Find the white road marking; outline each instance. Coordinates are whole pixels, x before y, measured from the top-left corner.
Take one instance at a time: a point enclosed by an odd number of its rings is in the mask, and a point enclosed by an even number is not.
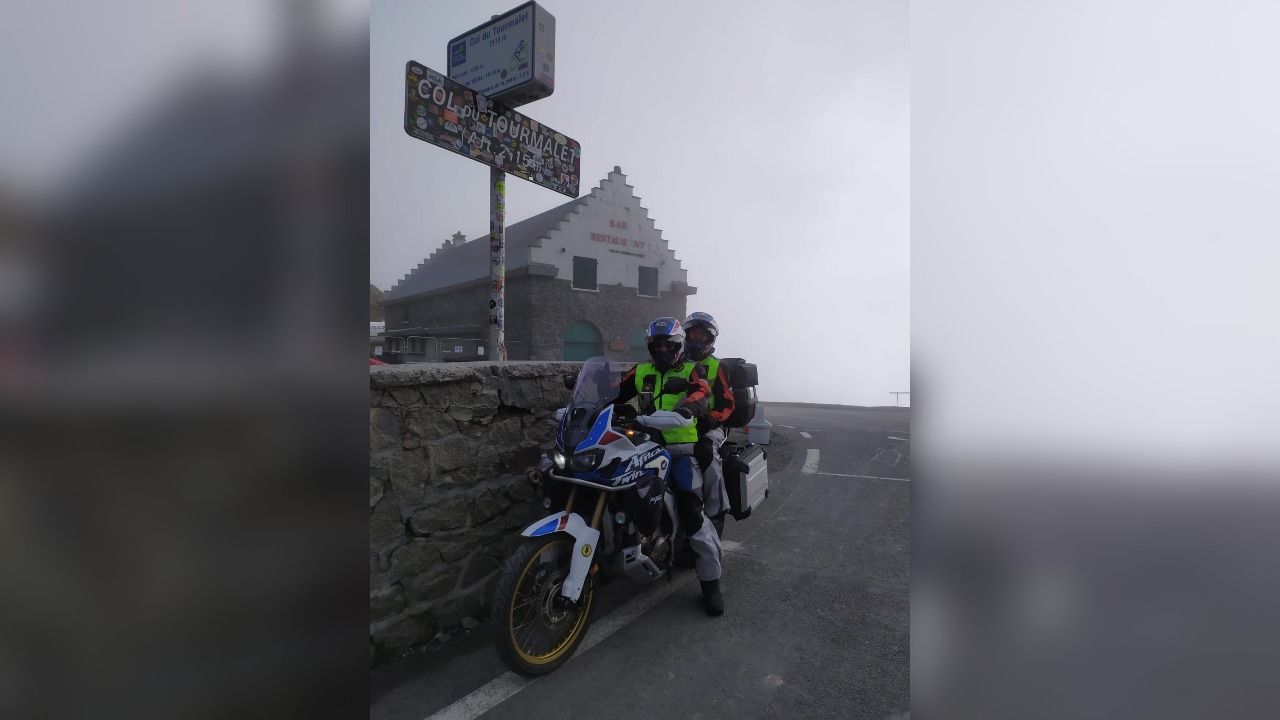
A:
[[[574,658],[584,653],[628,624],[675,592],[690,584],[695,574],[689,573],[668,583],[660,579],[654,582],[658,587],[617,609],[605,618],[592,624],[581,644],[575,652]],[[425,720],[473,720],[527,687],[533,680],[508,671],[459,700],[430,716]]]
[[[735,552],[739,550],[743,547],[742,543],[730,540],[721,540],[720,543],[724,552]]]
[[[815,474],[830,476],[880,480],[887,480],[903,482],[910,482],[910,478],[897,478],[851,474],[824,472],[816,472]]]
[[[903,441],[909,441],[909,438],[897,437],[893,436],[889,436],[888,439],[892,440]]]
[[[427,720],[471,720],[481,715],[526,687],[532,680],[508,671],[454,703],[427,718]]]
[[[801,471],[804,474],[813,474],[817,472],[820,459],[820,453],[818,449],[808,449],[805,461]]]
[[[786,425],[779,425],[779,427],[790,429],[796,429],[792,426]]]
[[[813,437],[810,433],[803,431],[802,430],[799,434],[803,437],[807,439],[811,439]]]
[[[665,599],[672,593],[688,585],[696,575],[689,573],[669,583],[661,579],[653,582],[661,583],[661,587],[643,595],[615,611],[601,621],[593,623],[582,643],[575,652],[574,657],[584,653]]]

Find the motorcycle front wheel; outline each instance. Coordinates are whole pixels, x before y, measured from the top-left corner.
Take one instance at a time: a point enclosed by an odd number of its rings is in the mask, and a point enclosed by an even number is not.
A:
[[[569,535],[555,534],[528,540],[520,545],[504,565],[496,588],[492,616],[496,621],[496,643],[499,656],[512,670],[529,677],[552,672],[567,661],[581,642],[589,625],[595,590],[593,578],[588,576],[578,602],[570,605],[559,593],[568,574],[575,543]]]

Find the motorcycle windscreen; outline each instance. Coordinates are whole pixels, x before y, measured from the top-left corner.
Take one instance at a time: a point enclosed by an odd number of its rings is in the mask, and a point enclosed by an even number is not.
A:
[[[611,368],[609,361],[601,356],[584,361],[564,416],[558,430],[560,446],[570,452],[587,438],[600,411],[611,404],[618,397],[620,374]]]

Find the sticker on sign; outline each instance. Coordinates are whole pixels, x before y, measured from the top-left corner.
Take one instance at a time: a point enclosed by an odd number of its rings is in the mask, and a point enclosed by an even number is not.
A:
[[[446,149],[574,198],[578,197],[582,148],[577,141],[433,70],[410,60],[406,67],[406,98],[404,128],[410,136]]]

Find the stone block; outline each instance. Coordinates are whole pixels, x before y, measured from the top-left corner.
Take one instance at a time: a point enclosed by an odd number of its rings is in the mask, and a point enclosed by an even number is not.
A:
[[[371,623],[377,624],[399,613],[405,606],[405,600],[399,585],[393,585],[388,588],[380,589],[370,595],[369,606],[369,618]]]
[[[465,436],[472,439],[482,439],[487,437],[489,433],[489,428],[484,424],[477,422],[462,422],[458,424],[460,433]]]
[[[491,519],[487,522],[470,529],[470,531],[476,544],[485,544],[491,542],[497,538],[513,534],[506,526],[505,519],[499,516]]]
[[[375,451],[388,448],[398,448],[401,444],[401,418],[398,412],[384,408],[371,408],[370,413],[370,451]]]
[[[540,449],[535,446],[528,446],[506,453],[502,458],[502,466],[507,474],[518,474],[523,475],[536,466],[541,454]]]
[[[371,589],[383,587],[392,583],[387,568],[387,564],[377,551],[370,549],[369,564],[370,578],[369,585]]]
[[[484,617],[488,615],[488,604],[483,583],[459,592],[432,606],[429,613],[430,620],[437,626],[442,628],[459,627],[462,619],[467,616],[478,617]]]
[[[512,530],[521,529],[531,523],[553,512],[557,512],[563,508],[552,507],[549,511],[541,506],[542,505],[531,500],[523,503],[513,503],[505,515],[507,527]]]
[[[422,502],[426,486],[432,475],[427,459],[419,448],[390,454],[386,457],[385,464],[388,474],[391,493],[406,507],[414,507]]]
[[[472,507],[472,517],[474,525],[478,526],[498,516],[502,511],[502,507],[498,502],[492,490],[486,489],[477,496]]]
[[[536,488],[527,475],[523,475],[515,478],[505,489],[507,496],[512,500],[518,502],[525,502],[535,497],[536,493]]]
[[[525,541],[525,538],[511,533],[507,533],[489,541],[482,546],[482,552],[493,558],[500,563],[504,562],[516,549],[518,545]]]
[[[469,395],[457,397],[450,403],[450,409],[465,408],[472,410],[477,416],[494,414],[500,406],[499,392],[497,387],[488,387],[478,384],[473,384],[474,393]]]
[[[519,378],[505,377],[498,378],[499,396],[502,405],[520,408],[540,408],[546,405],[547,399],[540,381],[537,377],[523,377]]]
[[[430,409],[422,409],[411,412],[406,416],[405,429],[407,433],[418,437],[428,442],[442,439],[457,433],[458,429],[458,423],[454,418],[442,411]]]
[[[405,538],[405,529],[403,520],[398,509],[393,501],[389,498],[385,498],[376,505],[370,517],[370,548],[379,548],[391,542]]]
[[[497,420],[490,425],[489,436],[492,443],[498,447],[504,449],[520,447],[524,442],[524,435],[521,418],[517,416],[512,416]]]
[[[440,564],[433,572],[404,580],[404,596],[416,604],[426,602],[430,603],[444,599],[453,593],[463,569],[461,563]]]
[[[473,458],[468,440],[464,436],[457,435],[427,444],[427,449],[433,467],[437,473],[458,469],[471,462]]]
[[[448,416],[459,423],[469,423],[476,419],[476,411],[469,407],[457,405],[451,405],[447,411]]]
[[[433,570],[443,562],[440,551],[440,544],[432,539],[417,538],[394,550],[391,555],[390,577],[398,581],[423,575]]]
[[[369,480],[369,504],[370,508],[375,507],[378,502],[383,496],[385,492],[385,478],[376,476],[371,473]]]
[[[525,431],[525,440],[531,444],[538,445],[554,440],[557,424],[552,417],[547,417],[538,419]]]
[[[484,437],[474,441],[468,441],[468,445],[470,462],[478,465],[495,464],[499,462],[499,452],[495,445]]]
[[[416,513],[412,516],[411,523],[412,528],[417,532],[425,535],[466,526],[469,518],[470,509],[467,497],[463,494],[459,493],[442,497]]]
[[[387,627],[374,632],[371,637],[371,641],[384,653],[401,653],[426,639],[429,635],[434,634],[429,617],[421,616],[409,616]]]
[[[388,392],[399,406],[406,408],[423,405],[423,396],[417,388],[409,387],[391,388]]]
[[[487,579],[491,573],[497,572],[500,567],[499,561],[480,550],[476,550],[467,559],[459,581],[461,587],[468,587]]]

